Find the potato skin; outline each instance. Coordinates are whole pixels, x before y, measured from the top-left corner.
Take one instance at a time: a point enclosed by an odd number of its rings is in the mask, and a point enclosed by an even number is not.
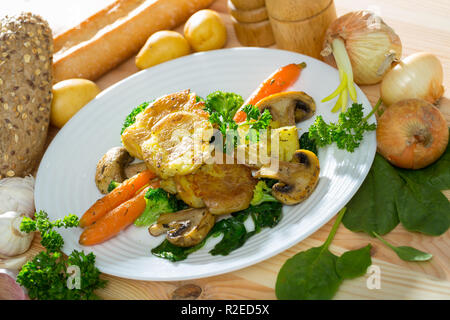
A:
[[[69,79],[56,83],[53,87],[53,97],[51,111],[51,123],[61,129],[65,124],[71,118],[83,107],[97,95],[100,91],[97,85],[92,81],[84,79]]]
[[[140,69],[145,69],[163,62],[177,58],[186,55],[190,53],[190,46],[186,39],[180,34],[174,31],[159,31],[150,36],[145,44],[141,49],[136,57],[135,64]]]
[[[42,154],[46,140],[48,128],[52,95],[51,89],[52,81],[52,64],[53,44],[52,33],[46,21],[36,15],[29,13],[23,13],[17,16],[1,18],[0,23],[0,117],[0,178],[7,176],[24,176],[32,173]]]
[[[217,12],[208,9],[204,9],[197,12],[189,18],[184,27],[184,34],[191,47],[196,51],[204,51],[218,49],[222,48],[225,44],[227,40],[227,30],[221,18]]]

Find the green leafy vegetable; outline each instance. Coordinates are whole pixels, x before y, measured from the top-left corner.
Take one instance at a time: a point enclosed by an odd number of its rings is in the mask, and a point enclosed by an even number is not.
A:
[[[59,227],[69,228],[78,226],[78,217],[72,214],[64,217],[62,220],[58,219],[52,222],[48,220],[48,215],[45,211],[40,211],[35,214],[35,220],[25,217],[21,220],[20,230],[27,233],[37,231],[41,232],[41,244],[46,247],[49,252],[55,252],[60,251],[64,243],[62,236],[53,229],[56,228],[61,228]]]
[[[278,273],[275,290],[278,299],[290,300],[297,299],[303,300],[324,299],[330,299],[334,296],[343,280],[343,279],[355,277],[360,274],[364,274],[371,263],[370,254],[370,247],[348,252],[339,258],[333,254],[328,249],[335,235],[346,209],[345,207],[339,213],[327,239],[322,246],[313,248],[299,253],[286,261]],[[339,259],[339,270],[337,266]],[[354,259],[351,264],[351,259]]]
[[[162,258],[169,260],[173,262],[185,260],[189,254],[198,250],[203,247],[206,241],[206,237],[202,242],[192,247],[180,247],[176,246],[171,243],[166,239],[160,244],[156,247],[151,250],[151,253],[156,256]]]
[[[382,235],[386,234],[392,230],[398,225],[399,221],[395,203],[395,198],[398,191],[404,184],[403,180],[400,178],[394,168],[380,155],[376,154],[371,168],[364,182],[358,191],[347,205],[347,212],[343,219],[343,223],[346,228],[355,232],[364,232],[371,235],[374,231]]]
[[[228,255],[232,251],[241,247],[245,243],[249,236],[245,227],[243,223],[237,219],[230,218],[221,220],[216,223],[211,231],[213,236],[217,237],[221,234],[223,234],[223,239],[209,252],[213,255]]]
[[[246,114],[246,121],[238,125],[241,126],[249,125],[249,131],[245,139],[255,143],[259,141],[259,131],[268,128],[272,120],[272,116],[268,109],[264,110],[262,114],[257,107],[251,105],[247,105],[242,109]]]
[[[378,109],[379,105],[375,106],[373,110],[364,118],[361,104],[354,103],[347,111],[339,113],[339,119],[337,123],[333,123],[327,124],[321,115],[317,116],[313,125],[310,126],[309,131],[309,138],[315,141],[316,145],[319,147],[323,147],[332,143],[335,142],[339,149],[345,149],[350,152],[352,152],[358,147],[363,139],[363,134],[367,131],[374,131],[376,128],[376,123],[368,124],[367,121],[373,114]]]
[[[95,256],[92,252],[87,255],[82,252],[74,250],[66,259],[60,250],[64,243],[63,239],[59,233],[53,229],[62,227],[67,228],[78,226],[78,217],[74,215],[69,215],[61,219],[50,221],[47,214],[43,210],[35,214],[35,220],[28,218],[23,218],[20,228],[22,232],[29,232],[40,231],[42,239],[41,243],[47,250],[39,253],[30,261],[24,264],[17,277],[16,281],[22,286],[26,288],[31,299],[48,300],[77,300],[98,299],[94,291],[105,286],[107,281],[100,279],[100,272],[95,266]],[[76,286],[77,282],[68,269],[71,265],[79,268],[79,287]],[[71,279],[73,288],[69,287],[68,283]]]
[[[143,103],[133,109],[127,117],[126,117],[121,130],[121,135],[125,130],[125,129],[134,124],[136,120],[136,116],[140,113],[147,108],[150,103],[151,102],[143,102]]]
[[[264,202],[277,202],[278,200],[273,197],[271,193],[272,189],[265,184],[267,183],[261,180],[260,179],[254,189],[254,194],[250,204],[253,206],[256,206]]]
[[[227,122],[232,120],[236,112],[244,102],[243,98],[239,94],[229,92],[215,91],[207,96],[205,103],[205,110],[211,114],[216,113],[223,117],[223,121],[227,121]]]
[[[362,276],[366,273],[367,269],[371,264],[371,255],[370,257],[371,244],[364,247],[359,249],[346,252],[337,259],[336,266],[337,273],[344,279],[351,279],[356,278]]]
[[[202,242],[195,246],[186,248],[178,247],[165,240],[159,245],[151,250],[153,255],[173,261],[180,261],[186,259],[190,253],[194,252],[203,247],[209,237],[213,236],[217,238],[220,234],[224,235],[220,242],[216,244],[214,248],[209,252],[213,255],[226,255],[242,246],[249,238],[255,234],[259,233],[262,228],[269,227],[271,228],[277,225],[281,219],[282,211],[282,204],[279,202],[266,202],[256,206],[251,206],[244,210],[232,214],[232,217],[218,221]],[[253,231],[248,232],[245,227],[244,223],[249,216],[252,217],[255,227]]]
[[[437,161],[430,165],[425,168],[418,170],[412,170],[397,168],[397,170],[402,176],[406,177],[419,184],[426,185],[433,188],[440,190],[446,190],[450,189],[450,144],[448,144],[446,150],[442,156]]]
[[[300,149],[303,149],[308,150],[312,152],[317,155],[318,153],[317,144],[316,146],[315,140],[309,138],[309,132],[304,132],[301,136],[299,140]]]
[[[227,136],[227,132],[232,132],[234,141],[230,144],[233,148],[237,146],[239,139],[238,132],[236,131],[239,126],[248,125],[249,127],[249,132],[245,139],[255,142],[259,141],[259,130],[268,128],[271,121],[272,117],[269,111],[265,110],[262,114],[257,107],[250,105],[245,106],[243,109],[247,116],[246,121],[238,125],[233,119],[234,115],[244,102],[241,96],[237,94],[228,92],[217,91],[208,95],[205,102],[205,109],[210,115],[210,123],[215,124],[225,139]],[[225,145],[223,149],[227,149]]]
[[[394,246],[388,242],[380,236],[375,232],[372,233],[382,242],[387,246],[391,248],[402,260],[415,262],[416,261],[427,261],[431,259],[432,258],[432,254],[426,253],[412,247],[406,246],[397,246],[399,247]]]
[[[441,191],[425,181],[438,181],[438,184],[445,182],[449,170],[444,168],[448,159],[444,156],[431,166],[437,169],[425,168],[414,173],[393,167],[380,155],[376,154],[375,159],[366,179],[359,190],[348,204],[348,212],[342,221],[349,230],[356,231],[362,231],[372,236],[374,232],[383,235],[391,231],[400,222],[407,230],[420,232],[430,235],[439,235],[447,231],[450,225],[450,203]],[[431,173],[431,177],[426,176]]]
[[[111,183],[109,184],[107,189],[108,193],[112,191],[119,186],[120,186],[121,183],[117,182],[113,180],[114,181],[109,182]]]
[[[146,207],[143,213],[135,220],[134,224],[137,226],[149,226],[158,220],[159,216],[163,213],[167,213],[174,212],[178,211],[178,202],[175,196],[170,194],[161,188],[157,188],[155,189],[149,189],[145,195]]]
[[[205,109],[210,115],[209,119],[211,123],[216,125],[221,133],[224,140],[226,138],[228,130],[232,131],[235,135],[233,138],[234,140],[231,145],[234,148],[237,144],[240,138],[237,135],[237,125],[233,119],[234,115],[238,109],[243,103],[243,98],[239,95],[234,93],[228,92],[217,91],[208,95],[205,102]],[[226,150],[226,145],[224,145],[224,150]]]
[[[399,191],[395,201],[400,221],[407,230],[416,231],[435,236],[440,235],[447,231],[450,225],[450,202],[440,191],[432,187],[416,183],[404,176],[406,183]]]

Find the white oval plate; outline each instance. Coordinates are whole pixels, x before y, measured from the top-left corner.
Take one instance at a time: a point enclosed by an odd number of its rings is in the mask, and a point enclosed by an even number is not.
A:
[[[330,112],[334,102],[321,103],[320,101],[338,86],[339,78],[337,70],[318,60],[292,52],[271,49],[251,48],[234,48],[194,54],[164,63],[130,76],[104,91],[74,116],[55,137],[43,157],[36,177],[35,200],[37,210],[45,210],[53,220],[71,213],[81,216],[101,195],[94,182],[96,163],[109,148],[120,145],[120,131],[125,117],[133,108],[141,103],[166,94],[189,88],[203,97],[216,90],[236,92],[246,98],[268,75],[281,66],[304,61],[308,64],[292,89],[304,91],[315,99],[317,106],[317,115],[322,115],[326,121],[337,121],[337,115]],[[320,180],[316,189],[306,201],[296,206],[284,206],[282,221],[273,229],[266,229],[249,239],[244,245],[227,256],[212,256],[208,252],[219,239],[210,239],[202,249],[190,255],[186,260],[175,263],[153,256],[150,251],[164,239],[150,236],[146,228],[129,227],[114,238],[100,245],[85,247],[78,244],[81,229],[60,229],[65,241],[63,251],[68,254],[75,249],[95,253],[97,266],[102,272],[124,278],[159,281],[182,280],[211,276],[225,273],[254,264],[278,254],[309,236],[332,218],[350,200],[365,178],[372,163],[376,149],[375,131],[365,134],[363,143],[353,154],[339,149],[334,145],[319,150],[319,158],[321,166]],[[366,115],[371,109],[370,104],[363,92],[357,87],[358,101],[363,104]],[[314,121],[314,117],[299,124],[301,135]]]

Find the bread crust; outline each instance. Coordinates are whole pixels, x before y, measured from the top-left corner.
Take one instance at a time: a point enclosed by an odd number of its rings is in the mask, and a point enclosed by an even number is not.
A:
[[[52,93],[52,77],[51,68],[52,62],[53,40],[51,31],[46,21],[39,16],[29,13],[25,13],[17,16],[1,18],[0,23],[0,177],[23,176],[32,173],[42,154],[46,140],[48,128]]]
[[[86,20],[79,25],[55,38],[55,45],[56,49],[53,67],[55,82],[71,78],[81,78],[96,80],[102,75],[139,51],[150,35],[159,30],[171,29],[182,23],[196,11],[210,5],[214,0],[118,0],[109,6]]]

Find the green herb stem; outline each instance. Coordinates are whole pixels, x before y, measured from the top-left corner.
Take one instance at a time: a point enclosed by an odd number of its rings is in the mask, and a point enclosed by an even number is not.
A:
[[[322,250],[327,250],[332,241],[333,240],[336,233],[344,215],[346,211],[346,207],[342,208],[337,215],[337,217],[335,222],[332,228],[328,237],[322,247]]]
[[[372,232],[374,236],[378,238],[381,242],[395,251],[396,249],[397,248],[385,240],[379,235],[374,231]]]
[[[374,106],[372,110],[367,116],[363,118],[363,121],[366,121],[378,110],[382,103],[382,101],[381,97],[380,97],[377,102],[375,106]]]

